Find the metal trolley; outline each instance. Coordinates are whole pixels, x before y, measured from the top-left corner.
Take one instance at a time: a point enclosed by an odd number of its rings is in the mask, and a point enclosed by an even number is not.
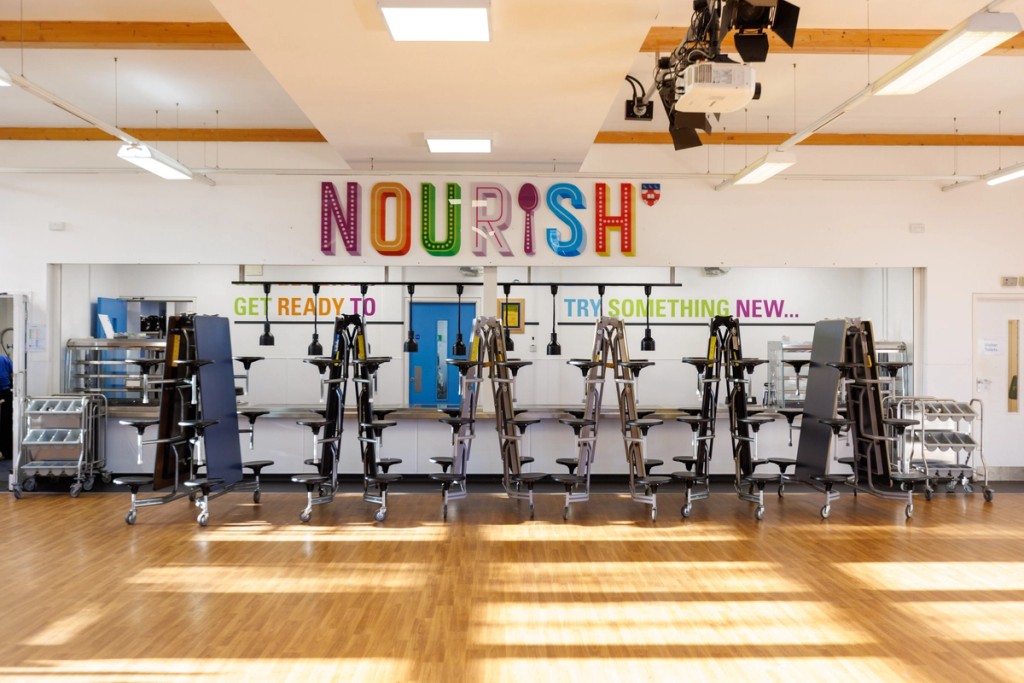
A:
[[[97,476],[109,483],[111,476],[105,469],[105,438],[107,407],[106,398],[100,394],[84,396],[61,396],[31,397],[25,400],[23,412],[23,436],[16,465],[17,474],[14,495],[20,498],[21,492],[32,492],[38,489],[38,477],[71,477],[70,495],[77,498],[83,490],[88,491],[93,488]]]

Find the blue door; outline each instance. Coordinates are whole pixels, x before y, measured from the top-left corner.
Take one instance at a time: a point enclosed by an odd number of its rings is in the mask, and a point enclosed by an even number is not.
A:
[[[458,370],[446,363],[446,359],[456,357],[451,348],[455,344],[460,321],[464,344],[468,352],[471,345],[472,322],[475,316],[475,303],[461,303],[461,322],[458,303],[412,302],[411,327],[415,334],[419,350],[410,354],[409,402],[412,406],[435,406],[459,403],[460,397],[460,386]]]

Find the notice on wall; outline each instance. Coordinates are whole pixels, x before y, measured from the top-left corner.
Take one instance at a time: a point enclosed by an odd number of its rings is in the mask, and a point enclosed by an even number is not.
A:
[[[36,352],[46,352],[46,330],[45,325],[37,324],[35,325],[29,325],[27,330],[26,349],[29,353]]]
[[[1001,350],[1001,345],[998,339],[979,339],[979,344],[978,346],[980,355],[999,355]]]

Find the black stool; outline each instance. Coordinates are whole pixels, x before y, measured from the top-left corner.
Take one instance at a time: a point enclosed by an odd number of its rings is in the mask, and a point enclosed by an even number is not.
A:
[[[328,476],[317,474],[299,474],[291,477],[291,481],[306,486],[307,502],[306,506],[299,516],[301,522],[305,523],[310,521],[314,502],[313,489],[319,486],[323,486],[328,480]]]
[[[215,478],[206,477],[185,481],[184,485],[188,488],[199,490],[199,494],[196,498],[196,503],[200,510],[197,520],[198,524],[204,527],[208,525],[209,519],[209,496],[211,489],[224,483],[222,478]]]
[[[164,364],[165,359],[161,358],[139,358],[135,359],[127,359],[126,362],[140,366],[142,399],[142,404],[149,404],[149,377],[155,367]]]
[[[245,461],[241,464],[244,468],[253,470],[255,487],[253,491],[253,502],[259,504],[261,499],[260,478],[262,468],[275,464],[273,460],[258,460],[254,461]]]
[[[641,433],[641,452],[643,459],[644,475],[649,476],[652,469],[663,464],[664,460],[647,458],[647,448],[646,440],[649,430],[653,427],[663,424],[663,420],[655,418],[643,418],[641,419],[631,420],[626,422],[626,427],[639,429]]]
[[[193,462],[197,468],[206,464],[203,452],[203,448],[205,432],[207,428],[217,424],[219,420],[210,420],[190,419],[177,422],[179,426],[185,429],[192,429],[195,435],[192,441],[195,447],[193,455]]]
[[[803,408],[780,408],[776,411],[783,416],[787,421],[789,429],[789,441],[788,446],[793,447],[792,437],[792,433],[794,426],[795,419],[803,414]]]
[[[135,428],[137,432],[137,464],[142,465],[143,435],[146,429],[150,426],[158,424],[159,419],[121,419],[119,424]]]
[[[594,420],[574,417],[572,418],[560,418],[558,422],[570,426],[573,430],[577,445],[581,432],[584,427],[593,426],[596,424]],[[578,458],[557,458],[556,463],[567,467],[569,471],[569,475],[575,477],[574,472],[579,465]],[[571,413],[574,411],[566,411]],[[584,414],[581,410],[581,415]]]
[[[772,473],[760,472],[756,471],[742,478],[742,482],[751,486],[751,493],[755,487],[758,493],[758,504],[755,510],[755,518],[759,521],[763,519],[765,509],[764,504],[763,497],[765,486],[769,483],[773,483],[781,481],[781,475]]]
[[[152,476],[124,476],[113,479],[113,483],[117,485],[128,486],[131,494],[131,501],[130,508],[124,519],[127,525],[133,525],[137,518],[137,496],[140,488],[153,483],[154,479]]]
[[[258,418],[262,416],[267,415],[270,411],[265,410],[250,409],[239,411],[239,414],[247,418],[250,426],[247,430],[238,430],[242,433],[249,433],[249,449],[254,450],[254,439],[255,423]]]

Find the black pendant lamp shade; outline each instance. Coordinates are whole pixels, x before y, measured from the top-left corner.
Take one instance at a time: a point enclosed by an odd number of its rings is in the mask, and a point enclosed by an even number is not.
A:
[[[457,329],[456,340],[452,347],[452,352],[453,356],[464,356],[468,353],[464,342],[461,327],[461,297],[464,291],[464,285],[458,284],[456,288],[458,300],[457,309]]]
[[[650,322],[650,297],[652,290],[652,286],[647,284],[644,288],[647,300],[646,313],[646,324],[645,335],[641,342],[641,351],[655,351],[655,341],[651,335]]]
[[[311,356],[323,356],[323,349],[320,343],[317,330],[318,318],[318,296],[320,289],[320,284],[313,284],[314,302],[314,328],[311,342],[307,350],[307,354]]]
[[[418,352],[418,343],[415,338],[415,333],[412,327],[412,302],[415,289],[415,285],[413,284],[406,285],[409,296],[409,309],[410,313],[409,322],[409,329],[407,339],[404,344],[404,351],[408,353]]]
[[[561,355],[562,351],[557,339],[557,334],[555,330],[556,308],[556,297],[558,289],[558,285],[551,285],[552,303],[552,323],[550,341],[546,348],[547,355],[552,356]]]
[[[272,286],[266,282],[263,286],[265,297],[265,314],[264,331],[259,340],[259,346],[272,346],[275,344],[275,340],[270,330],[269,315],[269,294]]]
[[[505,296],[505,305],[503,310],[502,321],[504,332],[505,351],[514,351],[514,343],[511,337],[508,327],[508,308],[509,310],[508,300],[511,288],[511,285],[506,284],[502,286]]]

